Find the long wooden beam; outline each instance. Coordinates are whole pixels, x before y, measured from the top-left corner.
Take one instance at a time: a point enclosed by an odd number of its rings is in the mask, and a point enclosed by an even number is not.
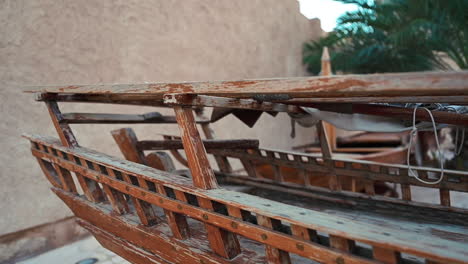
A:
[[[244,139],[242,140],[203,140],[203,144],[206,149],[255,149],[259,147],[259,140],[248,140]],[[181,140],[145,140],[137,142],[137,148],[141,150],[160,150],[179,149],[183,149],[183,144]]]
[[[456,72],[428,72],[385,74],[355,75],[311,77],[267,79],[234,81],[195,82],[165,83],[125,84],[64,85],[52,86],[34,86],[25,88],[25,92],[42,93],[96,94],[132,94],[157,95],[182,93],[189,94],[198,94],[218,96],[233,96],[239,98],[251,98],[265,95],[267,100],[273,99],[280,100],[276,94],[284,94],[283,98],[304,97],[331,97],[335,98],[350,97],[378,97],[387,96],[391,97],[406,96],[455,96],[468,95],[468,71],[460,71]]]
[[[280,103],[264,102],[257,100],[249,99],[245,99],[231,98],[211,96],[197,95],[175,94],[168,94],[163,96],[164,104],[172,105],[195,106],[200,106],[215,107],[224,108],[243,109],[264,111],[275,112],[281,112],[302,113],[303,111],[298,107],[293,105],[289,105]]]
[[[64,113],[61,118],[60,123],[71,124],[124,124],[153,123],[157,123],[176,124],[177,122],[175,116],[164,116],[159,113],[155,112],[143,114],[119,114],[97,113]],[[196,123],[209,123],[209,120],[196,119]]]
[[[398,119],[409,120],[413,120],[413,108],[409,108],[385,105],[367,104],[345,104],[313,103],[295,102],[293,104],[305,107],[311,107],[326,111],[352,114],[350,113],[355,113],[380,116],[389,117]],[[463,114],[437,110],[430,111],[437,123],[468,126],[468,114]],[[431,118],[427,111],[421,108],[416,111],[416,121],[422,121],[431,122]]]

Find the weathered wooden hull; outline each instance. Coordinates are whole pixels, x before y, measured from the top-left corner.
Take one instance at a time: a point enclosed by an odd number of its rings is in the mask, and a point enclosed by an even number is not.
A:
[[[220,189],[205,190],[194,187],[189,179],[131,162],[122,160],[84,148],[65,148],[54,139],[34,136],[30,136],[33,154],[39,161],[47,178],[54,185],[52,189],[70,208],[79,219],[80,223],[94,233],[103,245],[135,263],[259,263],[266,262],[275,263],[272,258],[293,260],[297,263],[308,263],[312,260],[323,263],[397,263],[403,253],[440,263],[468,263],[466,211],[453,208],[431,206],[431,213],[417,205],[400,205],[373,198],[379,211],[388,206],[390,210],[401,211],[406,220],[390,217],[375,218],[374,209],[358,210],[356,217],[336,210],[293,206],[241,193]],[[223,257],[213,251],[208,234],[210,225],[237,236],[241,250],[235,257]],[[343,195],[327,201],[339,204],[367,208],[373,203],[359,205],[359,195],[352,199]],[[416,223],[411,216],[414,210],[430,218],[428,224],[423,226]],[[187,218],[189,230],[186,236],[180,237],[181,218]],[[211,205],[213,209],[201,208],[200,200]],[[289,159],[280,161],[294,167],[294,161]],[[83,192],[76,187],[73,182],[79,182]],[[362,166],[367,161],[353,161]],[[458,172],[446,171],[448,176]],[[450,216],[450,225],[445,225],[449,221],[444,218]],[[384,260],[391,255],[394,261]],[[373,166],[385,166],[377,163]],[[154,212],[155,206],[160,212]]]

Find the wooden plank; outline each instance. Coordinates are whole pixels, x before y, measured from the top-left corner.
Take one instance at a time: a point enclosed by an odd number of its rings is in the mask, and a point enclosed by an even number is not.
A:
[[[288,252],[281,250],[278,249],[268,245],[265,245],[265,251],[267,262],[273,264],[290,264],[291,262]],[[280,225],[281,225],[281,222],[275,219],[272,219],[265,216],[259,215],[257,215],[257,220],[259,225],[274,229]],[[261,237],[265,239],[264,240],[268,239],[268,238],[267,234]]]
[[[240,244],[235,234],[217,226],[213,225],[206,221],[210,217],[202,217],[205,222],[205,228],[207,232],[208,241],[209,241],[211,249],[217,254],[221,256],[226,258],[231,259],[235,257],[241,253]],[[203,198],[197,198],[198,202],[201,208],[207,209],[213,212],[214,208],[212,203],[210,200]]]
[[[124,128],[120,129],[111,131],[113,137],[120,149],[125,158],[130,161],[145,164],[145,157],[143,151],[137,148],[138,141],[136,136],[134,132],[131,128]]]
[[[105,199],[104,193],[99,185],[97,181],[88,178],[83,176],[81,173],[76,173],[75,171],[75,174],[85,195],[88,199],[88,200],[96,203],[101,202],[103,202]],[[90,161],[89,163],[87,159],[79,158],[82,167],[88,169],[93,169],[91,168],[98,169],[93,167],[97,165],[91,162]]]
[[[409,184],[403,183],[401,185],[402,199],[407,201],[411,201],[412,200],[411,195],[411,188]]]
[[[199,188],[206,189],[211,189],[219,187],[208,160],[207,155],[195,123],[192,109],[177,106],[173,108],[179,125],[182,140],[191,172],[194,185]],[[226,258],[232,258],[236,256],[241,252],[239,242],[234,234],[205,222],[205,227],[207,231],[208,240],[213,251],[219,255]],[[202,208],[213,210],[213,206],[211,201],[200,198],[198,202]]]
[[[131,199],[135,208],[135,210],[140,220],[141,224],[145,225],[146,226],[151,226],[156,224],[158,219],[157,218],[156,213],[153,208],[151,204],[141,199],[131,196]],[[122,173],[122,176],[123,180],[129,184],[133,184],[131,179],[129,175],[126,173]]]
[[[318,239],[317,232],[314,230],[312,230],[305,228],[304,227],[292,224],[291,227],[291,231],[293,235],[301,238],[308,241],[318,241]]]
[[[392,106],[386,105],[366,104],[352,103],[354,104],[340,103],[326,103],[294,102],[292,104],[304,107],[310,107],[319,109],[324,111],[328,111],[340,113],[350,114],[354,113],[359,114],[371,115],[387,117],[403,120],[412,121],[414,109],[412,108]],[[458,125],[463,126],[468,126],[468,115],[445,111],[432,110],[431,113],[437,123]],[[431,122],[431,117],[427,111],[421,108],[416,110],[416,119],[419,121]]]
[[[146,161],[146,165],[161,170],[170,172],[175,170],[175,166],[171,158],[167,153],[163,152],[152,152],[147,155],[145,159]]]
[[[77,219],[77,222],[83,227],[89,231],[101,245],[107,249],[113,252],[122,258],[127,260],[131,263],[136,264],[168,264],[169,262],[161,258],[157,255],[151,253],[138,247],[119,237],[113,235],[93,225],[86,221],[80,220],[82,219]]]
[[[441,205],[446,206],[451,206],[450,191],[451,190],[447,189],[444,188],[439,190],[440,197],[440,201]]]
[[[339,179],[335,171],[332,159],[332,149],[330,145],[330,141],[327,134],[323,121],[319,121],[317,124],[317,130],[321,147],[321,150],[322,156],[324,160],[325,165],[329,168],[329,188],[332,190],[337,190],[337,191],[341,190],[341,186],[339,182]]]
[[[107,196],[109,201],[110,202],[113,209],[113,212],[118,215],[122,215],[129,211],[129,209],[126,202],[123,198],[123,195],[115,190],[104,184],[103,189],[103,190]]]
[[[52,164],[48,163],[48,162],[41,159],[37,158],[38,163],[42,171],[51,184],[55,187],[62,188],[62,183],[61,183],[57,173],[54,168]]]
[[[63,168],[56,164],[53,164],[53,166],[58,175],[59,178],[62,185],[62,188],[66,191],[68,191],[72,193],[77,194],[77,189],[73,180],[71,173]]]
[[[78,143],[70,127],[66,124],[61,124],[60,122],[63,118],[58,106],[57,102],[53,101],[46,101],[45,103],[47,107],[53,124],[63,145],[69,147],[77,147]]]
[[[227,140],[205,139],[207,140],[202,140],[203,144],[206,149],[245,149],[258,148],[259,144],[258,140],[241,139],[239,140]],[[144,140],[136,142],[137,149],[141,151],[144,150],[159,150],[180,149],[184,148],[182,140]]]
[[[354,250],[355,246],[355,242],[349,239],[342,237],[330,234],[329,238],[330,244],[331,247],[339,250],[347,252],[351,252]]]
[[[406,96],[404,95],[391,97],[387,96],[378,96],[371,96],[373,97],[366,96],[362,97],[358,96],[354,97],[319,97],[299,98],[295,98],[290,100],[284,101],[277,101],[281,103],[297,105],[301,105],[305,103],[399,103],[403,102],[408,103],[447,103],[457,105],[466,105],[468,101],[468,96],[452,96],[448,95],[428,96]]]
[[[428,72],[406,73],[374,74],[291,78],[233,81],[166,83],[124,84],[73,85],[57,86],[33,86],[25,88],[25,92],[46,93],[65,93],[80,94],[84,93],[97,94],[143,94],[147,95],[154,94],[160,95],[178,93],[187,93],[223,96],[228,95],[239,97],[251,97],[258,94],[287,94],[291,97],[340,97],[369,96],[368,101],[372,102],[372,97],[379,96],[397,97],[403,95],[408,96],[441,96],[446,95],[455,96],[468,94],[468,71],[458,71],[456,72]]]
[[[226,98],[224,97],[208,96],[199,95],[195,96],[188,96],[185,94],[165,94],[164,97],[164,103],[169,105],[192,106],[202,106],[222,108],[226,108],[243,109],[265,111],[279,112],[298,113],[303,113],[303,111],[298,107],[290,105],[276,103],[266,102],[250,99]],[[259,118],[256,116],[255,120]],[[256,121],[251,121],[254,123]]]
[[[452,96],[448,94],[447,95],[427,96],[381,96],[375,95],[371,97],[369,96],[362,97],[358,96],[348,97],[319,97],[297,98],[275,101],[278,103],[300,105],[304,103],[399,103],[403,102],[412,103],[419,103],[423,102],[428,103],[448,103],[458,105],[465,105],[468,101],[468,96]],[[38,101],[76,102],[85,103],[104,103],[113,104],[136,105],[167,107],[163,102],[162,94],[88,94],[68,94],[46,93],[37,93],[35,99]],[[215,122],[217,120],[213,118],[211,121]]]
[[[386,248],[378,247],[373,247],[373,255],[374,259],[381,261],[386,264],[397,264],[401,263],[401,255],[400,253]]]
[[[190,235],[190,230],[185,216],[181,214],[175,213],[169,210],[164,209],[164,212],[168,223],[174,237],[178,239],[185,239],[189,237]],[[156,188],[159,194],[167,195],[166,191],[162,185],[157,185]],[[186,200],[183,201],[186,202]]]
[[[134,124],[145,123],[152,124],[150,123],[158,124],[156,123],[167,124],[176,124],[177,122],[174,116],[164,116],[157,112],[150,112],[152,113],[140,114],[116,114],[94,113],[66,113],[62,114],[62,118],[60,121],[61,124]],[[200,123],[206,123],[210,120],[201,120],[199,119],[195,122]]]

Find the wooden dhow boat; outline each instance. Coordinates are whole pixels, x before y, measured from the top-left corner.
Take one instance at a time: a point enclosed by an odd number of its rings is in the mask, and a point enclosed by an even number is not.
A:
[[[327,107],[332,110],[348,106],[352,110],[378,116],[391,116],[411,121],[413,109],[375,104],[398,102],[405,103],[418,102],[468,105],[468,72],[456,72],[357,75],[213,82],[51,86],[29,87],[28,92],[36,93],[36,100],[45,102],[59,138],[25,134],[31,145],[31,151],[52,186],[52,190],[74,213],[79,224],[91,232],[102,245],[133,263],[332,263],[336,264],[369,263],[468,263],[468,209],[453,206],[454,195],[468,192],[468,171],[443,169],[443,178],[434,184],[428,184],[419,180],[436,181],[441,174],[441,168],[411,167],[405,165],[336,157],[331,151],[322,121],[317,124],[321,146],[321,153],[308,153],[260,148],[257,140],[216,140],[208,127],[212,120],[194,116],[194,110],[203,107],[244,110],[244,118],[252,117],[254,113],[303,113],[302,107]],[[181,135],[166,135],[160,140],[139,140],[131,129],[119,129],[111,133],[127,160],[107,155],[79,145],[69,124],[98,124],[160,124],[177,123]],[[58,104],[64,102],[123,104],[174,108],[174,117],[155,113],[136,115],[81,113],[61,113]],[[430,112],[437,123],[463,127],[468,126],[468,115],[435,110]],[[436,191],[441,200],[436,204],[413,200],[412,193],[417,187]],[[400,194],[393,198],[376,193],[375,182],[396,184]],[[258,174],[258,164],[269,165],[274,176],[266,177]],[[189,172],[182,172],[171,165],[172,157],[188,165]],[[417,121],[432,121],[424,109],[416,109]],[[245,170],[243,174],[233,169],[229,162],[234,159],[240,160]],[[248,192],[223,188],[224,184],[250,187]],[[348,187],[350,183],[364,185],[364,194]],[[326,177],[326,184],[316,186],[314,176]],[[292,177],[285,168],[294,169],[296,173]],[[207,139],[200,138],[199,126]],[[208,155],[214,155],[214,162],[210,162]]]

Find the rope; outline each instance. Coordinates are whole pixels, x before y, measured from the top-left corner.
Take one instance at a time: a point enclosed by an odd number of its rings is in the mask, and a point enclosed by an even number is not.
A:
[[[407,159],[408,173],[409,175],[414,177],[419,181],[426,184],[432,185],[440,183],[443,180],[444,176],[444,159],[441,150],[438,137],[437,130],[434,118],[430,110],[425,107],[420,107],[423,109],[427,111],[431,119],[432,124],[437,147],[439,155],[440,167],[441,173],[439,178],[435,181],[429,182],[431,181],[426,181],[418,177],[417,173],[414,172],[410,163],[410,155],[412,144],[413,139],[416,134],[417,136],[418,129],[416,126],[416,113],[419,106],[417,105],[416,105],[413,112],[413,127],[411,132],[410,139],[408,146]]]

